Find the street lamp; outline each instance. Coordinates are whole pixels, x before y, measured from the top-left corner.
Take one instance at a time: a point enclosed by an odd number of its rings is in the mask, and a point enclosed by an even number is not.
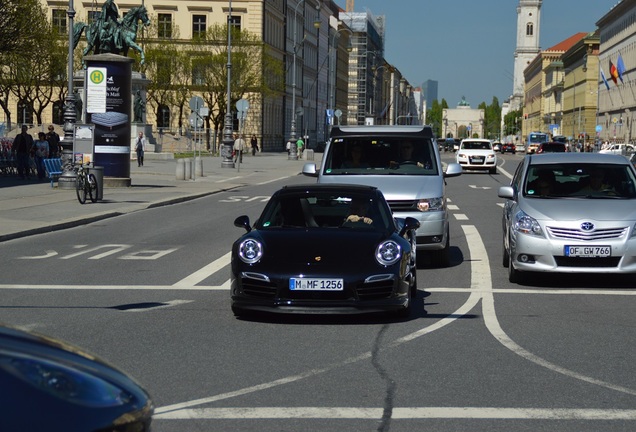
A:
[[[382,69],[387,69],[386,65],[382,65],[378,67],[373,66],[372,68],[373,76],[373,88],[374,104],[377,106],[381,106],[382,102],[381,100],[379,101],[380,103],[378,104],[378,99],[379,99],[381,99],[376,97],[377,95],[377,78],[378,72]],[[373,108],[372,106],[374,118],[374,121],[376,116],[377,111],[374,106]],[[382,95],[382,90],[380,93],[380,98]]]
[[[73,54],[74,48],[73,25],[75,13],[73,0],[69,0],[69,6],[67,11],[68,21],[69,40],[68,55],[68,84],[67,93],[64,106],[64,136],[60,143],[61,147],[63,173],[59,177],[58,184],[61,189],[70,189],[75,187],[75,180],[76,176],[72,168],[72,154],[74,125],[76,121],[77,117],[75,106],[75,97],[73,86]]]
[[[335,41],[340,32],[346,31],[353,37],[353,32],[346,28],[342,28],[333,33],[330,51],[330,77],[331,83],[329,103],[329,107],[333,113],[333,111],[335,108],[335,98],[336,76],[336,69],[335,65],[337,54],[335,45]],[[346,49],[348,53],[352,52],[353,48],[351,41],[351,39],[349,39]]]
[[[222,163],[222,167],[229,168],[234,168],[234,164],[232,156],[232,151],[234,142],[232,134],[233,130],[232,120],[231,105],[231,36],[232,2],[229,0],[229,6],[227,24],[227,73],[226,96],[226,112],[224,122],[224,127],[222,143],[223,143],[223,151],[221,152],[223,157]]]
[[[296,140],[296,78],[297,72],[296,67],[297,47],[298,49],[297,36],[297,12],[300,5],[305,3],[305,0],[300,0],[294,10],[293,48],[292,89],[292,114],[290,136],[290,151],[288,157],[289,160],[297,160],[298,158]],[[313,26],[317,29],[320,27],[320,17],[318,17]],[[316,10],[319,11],[321,6],[320,0],[316,6]],[[303,22],[303,30],[304,28],[304,20]]]

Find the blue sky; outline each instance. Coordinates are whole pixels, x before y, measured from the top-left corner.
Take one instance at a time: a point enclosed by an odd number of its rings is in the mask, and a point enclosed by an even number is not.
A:
[[[450,107],[455,107],[463,95],[474,109],[482,102],[491,103],[493,96],[498,98],[500,104],[511,95],[513,84],[512,80],[516,34],[518,0],[355,0],[355,12],[368,10],[375,15],[386,15],[386,31],[385,56],[388,62],[396,66],[413,86],[417,86],[429,79],[439,81],[438,99],[446,99]],[[546,49],[579,32],[590,32],[596,29],[595,23],[616,4],[619,0],[544,0],[541,10],[540,49]],[[335,0],[344,10],[346,0]]]

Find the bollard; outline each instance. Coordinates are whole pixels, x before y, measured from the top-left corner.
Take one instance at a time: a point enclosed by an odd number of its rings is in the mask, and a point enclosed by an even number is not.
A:
[[[97,199],[99,200],[103,200],[104,178],[104,167],[100,166],[94,166],[89,168],[89,173],[94,174],[98,185],[98,195]]]
[[[176,180],[185,180],[185,160],[183,159],[177,159],[176,170]]]
[[[312,149],[308,149],[304,151],[304,156],[305,160],[309,161],[313,161],[314,159],[314,150]]]
[[[195,178],[202,177],[203,175],[203,161],[201,157],[196,157],[194,160],[194,170]]]
[[[186,180],[190,180],[192,177],[192,163],[190,158],[185,158],[184,161],[185,174],[184,179]]]

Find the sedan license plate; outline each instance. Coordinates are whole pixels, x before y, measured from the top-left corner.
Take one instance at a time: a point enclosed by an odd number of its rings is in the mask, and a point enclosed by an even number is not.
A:
[[[291,290],[324,291],[342,291],[344,287],[343,279],[335,278],[290,278],[289,285],[289,289]]]
[[[611,246],[565,246],[564,250],[565,256],[570,257],[607,257],[611,256]]]

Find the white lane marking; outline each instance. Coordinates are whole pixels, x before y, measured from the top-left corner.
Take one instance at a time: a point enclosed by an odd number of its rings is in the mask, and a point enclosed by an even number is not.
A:
[[[419,408],[407,407],[394,407],[392,411],[391,419],[498,419],[587,420],[636,420],[636,410],[568,409],[520,408],[477,407],[423,407]],[[178,419],[344,419],[375,420],[382,418],[384,408],[342,407],[296,407],[290,408],[268,407],[258,408],[207,408],[182,410],[154,415],[153,420]]]
[[[53,250],[46,250],[44,255],[34,256],[23,256],[16,258],[18,259],[29,260],[40,259],[44,259],[52,257],[57,255],[59,253]]]
[[[182,290],[205,291],[217,291],[229,289],[229,283],[227,282],[220,286],[196,286],[192,285],[188,286],[160,285],[40,285],[18,284],[0,284],[0,290],[22,289],[29,290],[91,290],[95,291],[104,290]]]
[[[465,214],[457,213],[458,214],[454,214],[455,219],[458,220],[468,220],[468,218]]]
[[[291,176],[284,176],[286,177],[282,177],[275,179],[269,180],[258,183],[256,184],[259,185],[263,185],[274,182],[286,179],[290,177]]]
[[[550,362],[530,352],[519,345],[510,338],[501,327],[496,316],[488,254],[476,228],[471,225],[462,225],[469,249],[469,254],[471,261],[471,286],[481,290],[483,318],[487,328],[494,338],[515,354],[527,360],[552,371],[569,377],[612,390],[636,396],[636,390],[613,384],[584,375]]]
[[[154,306],[149,308],[142,308],[126,309],[122,312],[144,312],[176,306],[183,304],[192,303],[194,300],[171,300],[173,301],[161,302],[166,304],[158,306]]]
[[[178,250],[180,248],[171,248],[173,249],[161,250],[142,250],[133,252],[125,255],[118,259],[125,260],[155,260],[160,258],[168,254]]]
[[[231,252],[228,252],[223,256],[186,277],[173,285],[175,287],[183,287],[192,286],[196,285],[208,277],[227,266],[231,260]]]
[[[502,209],[504,207],[505,203],[497,203],[497,206],[500,206]]]
[[[459,210],[459,207],[457,205],[451,204],[452,205],[447,205],[447,209],[450,210]]]
[[[170,290],[177,291],[181,290],[186,291],[190,290],[197,291],[222,291],[230,289],[231,282],[229,278],[222,285],[216,286],[207,286],[203,285],[189,286],[159,285],[44,285],[22,284],[0,284],[0,290],[22,289],[31,290],[92,290],[96,291],[103,290]],[[487,290],[490,292],[500,294],[522,294],[527,295],[531,294],[544,295],[579,295],[583,296],[590,295],[613,296],[636,296],[636,291],[610,288],[605,289],[585,290],[563,289],[509,289],[497,289]],[[427,287],[426,292],[453,293],[484,293],[482,291],[469,288],[451,287]]]
[[[60,259],[70,259],[78,256],[83,255],[103,249],[112,249],[107,251],[88,258],[94,260],[103,258],[117,253],[132,247],[132,245],[120,244],[105,244],[82,250],[82,251],[61,257]]]
[[[477,189],[489,190],[492,188],[490,187],[485,186],[469,185],[469,186],[470,188]]]

